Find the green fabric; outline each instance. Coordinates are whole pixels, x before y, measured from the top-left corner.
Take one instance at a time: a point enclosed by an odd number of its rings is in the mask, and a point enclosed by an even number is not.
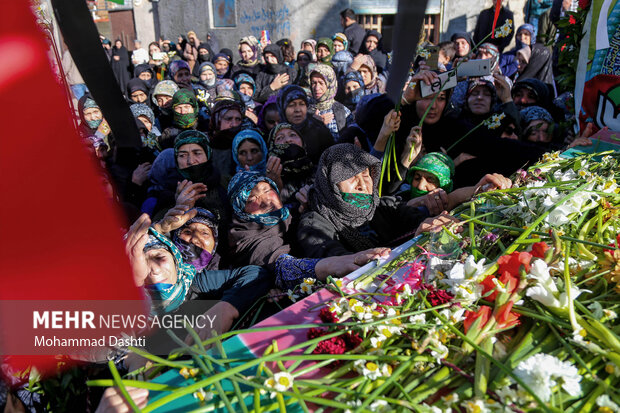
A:
[[[327,47],[330,53],[327,57],[320,59],[320,62],[326,64],[331,64],[331,60],[333,56],[334,52],[333,45],[333,41],[329,38],[320,38],[318,42],[317,43],[317,51],[319,46],[323,45],[323,46]]]
[[[368,209],[372,206],[373,202],[373,194],[354,193],[350,193],[340,192],[343,200],[347,203],[361,209]]]
[[[450,157],[442,153],[436,152],[427,154],[414,166],[410,168],[410,172],[423,171],[432,174],[439,180],[439,187],[448,192],[452,191],[454,171],[454,163]],[[422,196],[428,193],[428,191],[422,191],[412,186],[411,193],[412,197],[417,197]],[[413,178],[413,174],[410,175],[409,182],[411,182]]]
[[[179,89],[174,95],[172,99],[172,104],[173,110],[177,105],[184,104],[190,104],[194,109],[194,113],[180,114],[175,111],[173,113],[173,121],[180,129],[188,129],[192,127],[197,123],[199,107],[195,96],[193,92],[187,89]]]

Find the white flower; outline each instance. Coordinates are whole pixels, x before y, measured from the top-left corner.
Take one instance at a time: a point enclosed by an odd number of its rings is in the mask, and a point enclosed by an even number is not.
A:
[[[295,295],[293,291],[289,289],[287,292],[288,297],[292,302],[296,302],[299,297],[296,293]]]
[[[539,353],[519,363],[513,373],[529,386],[543,402],[548,402],[551,397],[553,389],[557,384],[561,384],[562,389],[572,396],[577,396],[581,394],[580,382],[581,378],[576,367],[568,362],[563,362],[553,356],[541,353]]]
[[[271,398],[275,397],[275,392],[282,392],[289,390],[291,388],[294,381],[293,377],[290,373],[286,372],[281,372],[274,374],[274,376],[264,381],[264,386],[276,391],[271,393]],[[262,394],[266,393],[263,389]]]
[[[300,288],[301,292],[307,295],[311,294],[312,292],[312,285],[305,282],[303,282],[302,284],[301,282]]]
[[[507,19],[504,24],[500,27],[496,29],[495,33],[495,37],[498,38],[508,37],[510,35],[512,28],[513,21],[511,19]]]
[[[446,346],[439,342],[434,342],[436,343],[433,343],[435,348],[431,351],[431,356],[435,358],[438,364],[439,363],[440,363],[442,359],[443,359],[447,358],[449,354],[449,350]]]
[[[495,401],[491,399],[486,400],[476,399],[472,399],[474,400],[465,401],[462,405],[467,413],[489,413],[495,411],[499,408],[502,408]]]
[[[211,392],[207,392],[202,388],[197,391],[193,393],[194,398],[198,399],[201,402],[209,401],[213,399],[213,393]]]
[[[608,408],[609,409],[613,412],[620,412],[620,406],[613,402],[610,397],[606,394],[599,396],[596,400],[596,404],[600,407]]]
[[[309,285],[315,285],[316,281],[316,279],[314,278],[305,278],[304,277],[303,282]]]
[[[390,411],[387,401],[383,400],[377,400],[370,404],[369,409],[374,412],[379,412]]]
[[[371,361],[362,360],[358,360],[354,362],[354,367],[360,375],[368,378],[373,381],[381,377],[389,377],[392,373],[392,369],[390,365],[386,364],[380,365],[376,363]]]
[[[425,324],[426,322],[426,313],[420,313],[422,314],[413,315],[409,317],[409,323],[414,324]]]

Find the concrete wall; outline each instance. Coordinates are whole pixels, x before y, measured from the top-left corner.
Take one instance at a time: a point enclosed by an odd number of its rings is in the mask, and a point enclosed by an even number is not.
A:
[[[134,0],[133,5],[134,19],[137,38],[142,41],[142,47],[148,50],[148,44],[156,40],[153,10],[153,3],[147,0]]]
[[[259,38],[261,30],[269,30],[273,42],[283,38],[290,38],[297,51],[302,40],[311,37],[331,36],[335,32],[342,31],[340,24],[339,12],[350,4],[348,0],[240,0],[236,0],[236,14],[237,28],[212,28],[209,7],[210,0],[194,0],[190,1],[172,0],[161,0],[158,5],[160,20],[161,33],[164,38],[175,39],[181,34],[185,34],[190,30],[195,30],[200,39],[205,39],[207,31],[214,33],[218,39],[220,47],[228,47],[235,51],[239,38],[251,34]]]

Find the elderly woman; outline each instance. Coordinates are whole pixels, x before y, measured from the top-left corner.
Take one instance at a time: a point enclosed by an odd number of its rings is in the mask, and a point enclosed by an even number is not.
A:
[[[268,177],[275,181],[279,188],[282,201],[291,209],[296,209],[299,203],[295,195],[307,185],[311,185],[313,181],[315,168],[312,162],[306,153],[304,141],[300,135],[290,123],[278,123],[271,131],[269,137],[269,146]]]
[[[336,33],[332,38],[334,52],[347,51],[348,49],[348,40],[345,34],[343,33]]]
[[[235,64],[232,70],[233,74],[233,78],[238,72],[245,72],[251,74],[254,79],[260,70],[260,60],[261,52],[258,40],[253,36],[247,36],[240,39],[238,46],[238,49],[241,60]]]
[[[341,276],[345,275],[371,260],[389,254],[389,249],[379,248],[345,256],[319,259],[310,259],[296,258],[290,255],[291,249],[289,242],[292,217],[288,209],[281,202],[277,186],[274,182],[258,173],[249,171],[237,174],[229,184],[228,194],[232,204],[234,215],[229,237],[235,265],[264,265],[274,273],[276,286],[282,289],[292,288],[307,277],[325,280],[328,275]]]
[[[317,51],[316,51],[318,62],[324,64],[331,65],[331,59],[334,53],[333,48],[333,43],[331,39],[326,37],[324,38],[320,38],[317,43]]]
[[[256,77],[256,85],[258,92],[254,100],[260,103],[264,103],[270,96],[274,95],[284,87],[293,83],[295,73],[295,69],[284,64],[282,52],[279,46],[273,44],[265,47],[263,51],[263,55],[265,62],[264,66]]]
[[[173,120],[172,99],[174,95],[179,89],[176,83],[170,80],[165,80],[158,83],[153,90],[151,99],[156,119],[156,124],[161,132],[162,131],[171,126]]]
[[[546,147],[550,150],[554,150],[558,149],[562,146],[562,142],[558,140],[558,136],[554,127],[555,123],[549,112],[540,106],[530,106],[520,111],[521,121],[524,131],[524,140],[535,143],[541,146]]]
[[[363,79],[360,73],[356,71],[350,71],[343,76],[345,77],[341,80],[344,87],[344,97],[342,102],[350,111],[354,112],[360,100],[364,95],[365,87]]]
[[[324,150],[335,142],[329,130],[322,122],[318,120],[308,111],[309,101],[306,93],[301,87],[294,85],[286,87],[278,93],[277,100],[277,105],[281,121],[292,124],[299,134],[304,137],[304,141],[306,145],[306,149],[311,160],[316,163]]]
[[[191,89],[191,70],[189,65],[186,61],[182,60],[175,60],[170,63],[169,67],[169,71],[171,79],[177,84],[179,88]]]
[[[180,89],[173,95],[172,102],[173,117],[172,126],[163,131],[160,141],[162,148],[169,148],[173,146],[176,138],[183,130],[198,129],[199,111],[199,106],[193,91],[186,89]]]
[[[197,291],[213,300],[219,300],[218,304],[207,311],[211,319],[215,316],[219,320],[215,329],[220,333],[227,331],[232,327],[233,321],[246,311],[255,301],[266,293],[270,284],[267,280],[267,272],[260,267],[250,266],[230,270],[210,271],[204,269],[200,271],[185,262],[181,253],[172,241],[150,226],[151,222],[147,214],[143,214],[132,226],[127,235],[126,248],[132,265],[134,280],[137,286],[144,287],[153,300],[154,310],[160,313],[168,313],[176,310],[191,297],[191,289]],[[196,214],[190,213],[177,215],[177,222],[182,225]],[[211,331],[200,331],[199,336],[204,339],[209,335]]]
[[[126,95],[129,103],[144,103],[149,104],[148,99],[150,88],[142,79],[138,78],[133,78],[128,82]]]
[[[310,52],[312,56],[312,58],[311,62],[317,62],[316,48],[317,44],[316,40],[312,39],[307,39],[303,41],[302,40],[300,49],[303,50]]]
[[[374,60],[369,55],[363,54],[359,54],[354,59],[349,68],[349,70],[358,72],[362,77],[364,85],[364,95],[367,95],[377,93],[385,93],[386,83],[387,83],[383,75],[379,75],[377,71],[377,67]]]
[[[335,142],[338,142],[340,132],[354,121],[351,111],[339,102],[335,101],[335,97],[337,93],[338,83],[334,70],[330,66],[323,64],[317,64],[310,73],[310,84],[315,107],[323,121],[330,131],[333,137]]]
[[[370,56],[373,60],[376,66],[378,72],[381,73],[386,69],[388,59],[387,58],[387,54],[383,51],[382,40],[382,35],[378,31],[374,30],[369,30],[366,35],[362,42],[362,45],[360,49],[360,54],[366,55]]]
[[[409,233],[413,233],[428,215],[423,209],[409,206],[392,197],[379,198],[378,189],[381,161],[352,144],[338,144],[327,149],[321,157],[316,174],[314,186],[310,193],[310,211],[301,218],[297,233],[299,245],[305,256],[317,258],[348,254],[382,246],[390,246],[396,239]]]

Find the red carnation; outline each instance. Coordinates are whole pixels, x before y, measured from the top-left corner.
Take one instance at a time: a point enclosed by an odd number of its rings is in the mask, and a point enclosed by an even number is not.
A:
[[[519,314],[511,311],[513,306],[513,302],[509,301],[500,307],[497,312],[496,317],[497,324],[500,329],[506,329],[514,327],[520,323],[519,318]]]
[[[590,2],[590,0],[579,0],[578,3],[578,7],[583,10],[584,10],[589,6]]]
[[[535,257],[539,258],[544,259],[547,251],[550,247],[544,242],[538,242],[534,244],[533,243],[531,254]]]
[[[463,323],[465,333],[467,333],[472,324],[480,317],[480,323],[477,327],[481,329],[487,322],[491,314],[491,307],[482,305],[477,312],[470,311],[466,311],[465,315],[465,319]]]
[[[321,328],[310,328],[307,333],[307,337],[309,340],[326,335],[328,331]]]
[[[572,15],[570,15],[569,18],[569,23],[570,25],[574,25],[576,24],[576,20],[574,16]]]
[[[436,306],[450,302],[454,298],[453,294],[444,290],[436,289],[433,285],[429,284],[420,284],[421,288],[428,291],[427,295],[427,299],[432,306]]]
[[[323,307],[325,308],[322,308],[319,314],[319,318],[325,323],[335,323],[339,322],[339,320],[334,312],[330,311],[331,310],[327,307]]]

